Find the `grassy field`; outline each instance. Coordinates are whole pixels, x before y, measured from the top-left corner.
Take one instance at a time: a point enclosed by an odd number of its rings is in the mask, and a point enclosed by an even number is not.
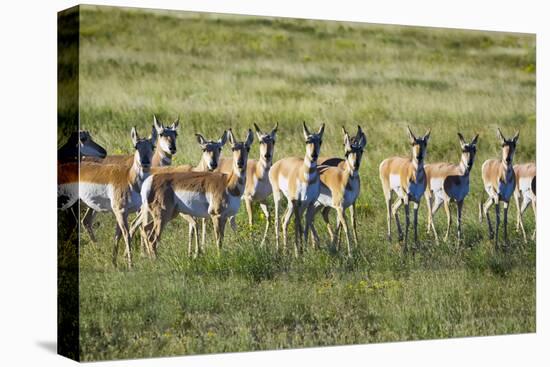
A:
[[[359,123],[367,133],[368,143],[361,170],[362,192],[358,202],[360,244],[350,259],[328,248],[328,235],[320,224],[323,247],[316,251],[309,250],[299,259],[275,253],[273,243],[263,250],[256,246],[264,223],[258,219],[253,228],[247,228],[242,210],[238,219],[239,233],[228,231],[222,255],[217,257],[210,241],[205,255],[194,261],[186,257],[187,227],[178,219],[170,223],[162,240],[159,260],[151,261],[134,252],[135,268],[129,272],[110,263],[115,223],[111,214],[98,215],[98,247],[94,247],[83,234],[80,251],[80,313],[82,359],[89,360],[270,349],[530,332],[535,332],[535,242],[519,250],[520,236],[513,229],[516,220],[511,220],[509,252],[494,252],[485,227],[477,222],[477,205],[483,193],[479,170],[483,161],[500,155],[495,127],[500,126],[507,136],[519,129],[521,133],[515,162],[535,160],[535,36],[529,35],[283,19],[86,7],[81,12],[80,88],[81,122],[110,153],[132,152],[129,130],[135,124],[142,134],[150,130],[153,112],[167,122],[180,115],[181,125],[175,164],[198,162],[200,152],[194,137],[195,131],[216,139],[229,126],[241,137],[254,121],[266,129],[279,121],[275,159],[304,153],[300,122],[305,119],[312,127],[327,122],[322,155],[342,156],[342,124],[353,130]],[[426,232],[425,203],[420,207],[420,249],[415,256],[402,256],[398,243],[385,241],[385,211],[377,165],[388,156],[409,154],[405,130],[408,123],[419,134],[432,127],[427,160],[459,162],[460,149],[456,133],[460,131],[469,138],[480,133],[478,153],[463,219],[466,244],[456,250],[454,220],[451,240],[438,246]],[[533,213],[526,213],[526,228],[534,229]],[[444,228],[444,211],[435,220],[441,233]],[[254,145],[250,156],[258,156],[258,145]]]

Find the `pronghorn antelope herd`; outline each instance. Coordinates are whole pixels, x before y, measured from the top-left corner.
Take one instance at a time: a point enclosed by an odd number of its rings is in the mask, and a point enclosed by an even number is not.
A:
[[[325,124],[312,131],[303,121],[303,155],[284,157],[274,162],[278,125],[265,132],[255,123],[246,131],[224,130],[219,139],[209,140],[199,133],[194,134],[202,153],[197,165],[172,165],[179,129],[179,118],[167,127],[154,116],[150,137],[141,137],[134,126],[129,134],[135,152],[130,155],[108,155],[86,130],[72,134],[65,145],[58,150],[58,209],[69,210],[79,200],[88,208],[81,222],[93,243],[97,241],[92,227],[96,212],[112,212],[116,218],[115,240],[112,261],[116,265],[120,238],[124,240],[127,266],[132,267],[131,244],[133,235],[139,230],[143,248],[150,257],[157,257],[161,235],[168,222],[179,216],[189,222],[188,255],[195,257],[204,251],[206,232],[206,219],[211,219],[218,255],[222,247],[227,220],[235,231],[237,227],[235,218],[244,200],[249,226],[254,222],[252,206],[257,202],[266,220],[260,247],[271,241],[276,250],[287,251],[289,223],[294,219],[293,255],[299,257],[310,240],[312,248],[319,248],[320,238],[314,223],[316,214],[320,211],[333,247],[338,250],[342,230],[345,236],[348,257],[353,255],[352,247],[358,244],[356,203],[361,191],[360,166],[367,144],[367,136],[359,125],[354,136],[342,127],[343,157],[321,156]],[[409,157],[394,156],[384,159],[379,166],[379,175],[386,206],[387,238],[391,240],[393,219],[404,252],[409,251],[410,205],[413,211],[412,226],[415,249],[418,244],[418,211],[423,196],[427,205],[427,230],[439,245],[439,236],[433,218],[442,204],[447,217],[444,240],[448,241],[451,224],[450,202],[455,202],[457,210],[457,247],[463,239],[462,214],[464,203],[470,191],[470,179],[476,156],[479,134],[468,140],[459,132],[457,149],[458,163],[427,163],[428,144],[433,145],[430,130],[418,137],[408,126],[407,137],[411,148]],[[530,204],[536,212],[536,167],[534,162],[514,165],[514,156],[519,140],[519,132],[507,139],[498,128],[498,138],[502,146],[501,157],[487,160],[481,166],[481,176],[488,199],[479,205],[479,221],[486,219],[489,237],[499,249],[500,206],[503,206],[503,238],[508,241],[507,225],[509,202],[513,195],[517,210],[517,230],[527,242],[522,216]],[[256,138],[259,145],[259,158],[249,159],[250,148]],[[284,195],[287,205],[280,224],[280,201]],[[336,213],[336,229],[332,229],[329,219],[332,208]],[[203,225],[200,246],[197,225],[199,217]],[[274,237],[269,236],[270,220],[274,218]],[[232,154],[223,158],[222,151],[227,144]],[[495,225],[490,219],[490,208],[495,206]],[[404,229],[398,212],[402,206],[404,211]],[[137,212],[137,218],[129,224],[129,214]],[[273,212],[269,207],[269,196],[273,196]],[[363,180],[373,180],[371,175],[363,175]],[[346,213],[349,207],[351,228]],[[536,229],[530,238],[535,238]]]

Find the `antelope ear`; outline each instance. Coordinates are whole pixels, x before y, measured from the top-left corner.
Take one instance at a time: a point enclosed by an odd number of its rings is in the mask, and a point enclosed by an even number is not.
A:
[[[364,133],[361,127],[358,125],[357,127],[356,140],[359,140],[364,134]]]
[[[176,120],[174,122],[171,127],[172,130],[176,130],[179,126],[179,116],[177,116]]]
[[[222,135],[218,141],[218,143],[222,146],[224,146],[226,144],[228,136],[229,133],[231,129],[229,129],[229,131],[224,131],[222,134]]]
[[[157,120],[155,113],[153,116],[153,125],[155,129],[156,129],[159,134],[161,134],[164,127],[162,123]]]
[[[351,148],[351,144],[349,135],[347,131],[346,131],[344,127],[342,127],[342,132],[344,136],[344,145],[346,150],[349,150]]]
[[[276,122],[276,124],[270,133],[271,138],[272,138],[274,142],[276,138],[276,133],[278,129],[278,122]]]
[[[303,134],[306,141],[309,137],[311,135],[309,130],[306,125],[305,121],[303,121]]]
[[[513,139],[514,143],[518,143],[517,142],[519,139],[519,129],[514,136]]]
[[[324,135],[325,124],[326,123],[323,123],[320,128],[318,132],[318,136],[319,134],[322,139],[323,133]]]
[[[470,144],[473,145],[477,145],[479,134],[476,134],[476,135],[472,140]]]
[[[367,138],[365,134],[363,133],[362,132],[361,136],[358,141],[359,141],[359,143],[362,149],[367,145]]]
[[[411,130],[409,126],[407,126],[407,128],[409,139],[411,143],[415,143],[416,142],[416,138],[412,131]]]
[[[459,131],[457,134],[459,138],[461,145],[466,145],[466,144],[465,140],[463,136]]]
[[[158,132],[155,126],[153,126],[152,129],[151,135],[150,139],[153,146],[155,147],[158,136]]]
[[[235,143],[235,138],[233,133],[231,129],[228,129],[226,133],[227,137],[228,140],[231,145],[234,145]]]
[[[256,123],[253,123],[257,136],[260,142],[262,139],[262,133],[260,129]]]
[[[500,129],[501,128],[497,128],[497,136],[502,140],[500,141],[505,142],[506,140],[506,139],[502,133]]]
[[[202,146],[204,146],[206,144],[206,140],[200,133],[196,133],[195,135],[199,144]]]
[[[358,140],[361,147],[362,148],[364,148],[367,144],[367,137],[360,126],[358,126],[358,130],[356,136],[357,142]]]
[[[431,127],[426,133],[423,138],[426,141],[424,142],[428,142],[428,141],[430,137],[431,131]]]
[[[139,136],[135,127],[132,127],[131,132],[131,137],[134,148],[136,146],[139,139]]]
[[[252,131],[250,128],[248,131],[247,137],[245,143],[246,147],[249,148],[253,142],[254,138],[252,137],[254,136]]]

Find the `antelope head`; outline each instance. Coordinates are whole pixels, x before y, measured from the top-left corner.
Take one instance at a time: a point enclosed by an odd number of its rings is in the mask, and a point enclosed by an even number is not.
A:
[[[324,122],[317,133],[311,133],[307,127],[305,122],[303,122],[303,133],[305,141],[306,147],[306,157],[310,162],[316,162],[319,156],[322,143],[322,139],[324,131],[325,126]]]
[[[154,124],[158,137],[158,145],[162,152],[166,154],[171,155],[175,154],[177,150],[176,146],[177,130],[179,123],[179,117],[175,120],[173,124],[169,126],[164,126],[164,124],[153,115],[153,120]]]
[[[462,152],[461,159],[461,163],[465,166],[466,173],[470,172],[473,166],[477,150],[478,133],[468,144],[461,133],[458,133],[458,135],[460,142]]]
[[[135,150],[134,161],[137,166],[144,172],[150,171],[152,159],[157,139],[157,131],[153,125],[151,136],[148,138],[140,138],[137,131],[135,127],[132,128],[131,133],[132,142],[134,146]]]
[[[513,162],[513,158],[516,148],[517,142],[519,138],[519,131],[517,131],[514,137],[510,139],[506,139],[499,128],[497,128],[498,136],[501,141],[502,149],[502,159],[503,163],[507,166]]]
[[[246,170],[248,158],[248,154],[250,150],[250,147],[253,141],[253,133],[251,129],[248,130],[247,136],[244,142],[239,141],[238,142],[231,129],[228,129],[227,134],[228,140],[231,146],[232,153],[233,159],[233,170],[242,174]]]
[[[342,131],[344,136],[345,158],[351,170],[354,176],[359,169],[364,149],[367,143],[367,139],[365,135],[360,126],[358,126],[357,133],[355,137],[351,138],[343,126]]]
[[[417,166],[423,164],[427,151],[427,145],[430,137],[431,129],[429,129],[423,137],[417,138],[413,133],[409,127],[407,127],[409,137],[409,141],[412,147],[412,152],[413,162],[415,162]]]
[[[78,147],[80,156],[88,156],[97,157],[103,159],[107,154],[106,150],[94,141],[93,140],[89,132],[81,129],[78,133]]]
[[[260,129],[256,123],[254,123],[254,127],[260,144],[260,159],[264,159],[270,165],[272,162],[275,142],[276,138],[276,134],[278,127],[278,122],[275,126],[270,133],[263,133]]]
[[[202,155],[201,159],[206,165],[209,171],[213,171],[218,167],[219,159],[221,151],[227,140],[227,133],[228,132],[224,131],[220,139],[216,141],[212,140],[208,141],[199,133],[195,134],[198,142],[202,150]]]

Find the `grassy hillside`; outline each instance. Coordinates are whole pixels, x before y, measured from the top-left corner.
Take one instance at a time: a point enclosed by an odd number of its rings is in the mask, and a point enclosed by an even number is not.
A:
[[[228,232],[221,258],[215,256],[212,242],[206,255],[196,261],[186,258],[187,227],[176,219],[165,230],[158,261],[151,262],[134,252],[136,267],[132,272],[114,269],[110,261],[115,222],[111,214],[98,215],[99,246],[94,247],[83,234],[81,246],[81,349],[85,360],[264,349],[525,332],[535,331],[535,243],[520,251],[520,238],[510,224],[511,250],[496,254],[487,238],[485,225],[477,223],[477,204],[482,197],[480,168],[483,161],[501,154],[495,131],[498,125],[508,135],[521,130],[516,162],[535,160],[535,37],[531,35],[285,19],[110,8],[85,6],[81,14],[80,92],[81,122],[110,153],[132,152],[129,131],[134,124],[142,134],[150,131],[153,112],[165,122],[180,116],[181,121],[176,164],[197,162],[200,155],[194,132],[217,138],[229,126],[241,137],[254,121],[267,130],[278,120],[279,131],[274,160],[291,155],[304,155],[300,123],[304,120],[312,127],[327,122],[322,155],[342,155],[342,124],[352,131],[360,123],[369,138],[361,170],[362,192],[359,201],[360,245],[350,260],[328,248],[325,228],[319,224],[324,247],[297,260],[256,246],[264,223],[260,219],[250,230],[241,211],[239,233]],[[420,209],[421,248],[415,256],[401,256],[398,243],[385,241],[385,212],[377,165],[390,155],[409,155],[405,127],[409,125],[419,134],[432,128],[427,161],[459,161],[460,149],[456,133],[460,131],[469,138],[480,133],[478,153],[472,177],[472,191],[465,204],[463,222],[466,244],[455,250],[454,205],[452,240],[437,247],[431,235],[426,235],[425,204]],[[436,221],[440,233],[445,229],[443,209]],[[528,231],[534,228],[532,212],[525,214]],[[250,156],[258,156],[258,146],[254,145]]]

